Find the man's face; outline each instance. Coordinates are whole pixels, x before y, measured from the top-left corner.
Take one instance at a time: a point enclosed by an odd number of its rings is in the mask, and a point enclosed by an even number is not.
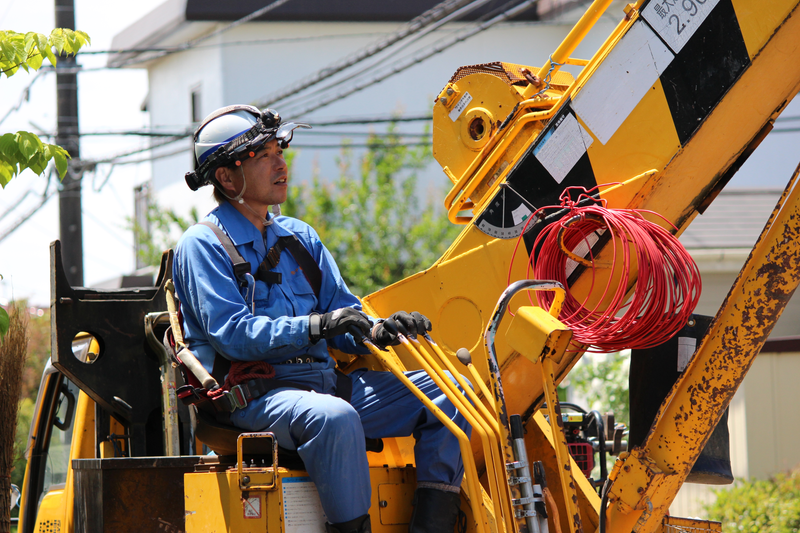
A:
[[[241,190],[242,182],[241,173],[243,169],[247,184],[243,199],[252,207],[256,209],[270,205],[277,205],[286,201],[288,186],[288,169],[283,156],[283,151],[275,139],[264,145],[264,148],[257,152],[255,156],[243,160],[240,170],[234,172],[234,178],[237,192]]]

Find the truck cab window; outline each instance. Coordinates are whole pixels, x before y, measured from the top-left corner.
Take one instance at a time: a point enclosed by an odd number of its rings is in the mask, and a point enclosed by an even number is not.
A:
[[[75,407],[79,391],[78,387],[64,376],[63,378],[56,403],[56,411],[52,421],[52,428],[46,461],[42,494],[46,493],[53,488],[65,484],[69,464]]]

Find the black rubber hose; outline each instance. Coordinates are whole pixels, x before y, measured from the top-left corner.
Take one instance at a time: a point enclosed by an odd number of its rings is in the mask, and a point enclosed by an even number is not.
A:
[[[589,414],[594,417],[598,432],[599,446],[600,479],[605,481],[608,476],[606,461],[607,452],[606,449],[606,438],[604,421],[601,414],[596,410],[592,410]]]
[[[606,533],[606,522],[607,518],[606,516],[608,500],[608,493],[611,485],[610,480],[606,479],[602,489],[601,503],[600,507],[599,526],[599,533]]]

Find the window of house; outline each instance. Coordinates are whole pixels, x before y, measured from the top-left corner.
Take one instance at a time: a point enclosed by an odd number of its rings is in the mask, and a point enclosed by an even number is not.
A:
[[[201,96],[200,87],[195,87],[197,88],[192,89],[190,97],[191,101],[191,119],[193,123],[198,123],[202,121],[201,106]]]

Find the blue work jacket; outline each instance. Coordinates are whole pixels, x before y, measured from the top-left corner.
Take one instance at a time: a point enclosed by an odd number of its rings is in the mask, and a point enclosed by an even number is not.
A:
[[[276,365],[277,378],[287,378],[321,392],[329,393],[335,382],[335,362],[327,351],[328,343],[345,353],[362,354],[368,352],[364,347],[356,344],[349,334],[311,344],[309,337],[309,314],[316,312],[321,314],[345,307],[361,310],[360,302],[348,289],[331,254],[322,243],[314,229],[302,221],[289,217],[277,216],[263,234],[227,201],[212,211],[204,219],[217,225],[229,236],[243,258],[249,262],[253,275],[279,237],[295,234],[319,265],[322,275],[319,300],[291,253],[284,250],[275,271],[282,273],[282,284],[270,284],[248,277],[249,285],[241,288],[234,274],[232,261],[212,229],[202,225],[194,225],[185,232],[176,246],[173,268],[173,276],[183,315],[186,343],[207,370],[212,371],[216,352],[231,360],[251,361],[260,360],[275,364],[295,357],[310,358],[313,362],[306,364]]]

